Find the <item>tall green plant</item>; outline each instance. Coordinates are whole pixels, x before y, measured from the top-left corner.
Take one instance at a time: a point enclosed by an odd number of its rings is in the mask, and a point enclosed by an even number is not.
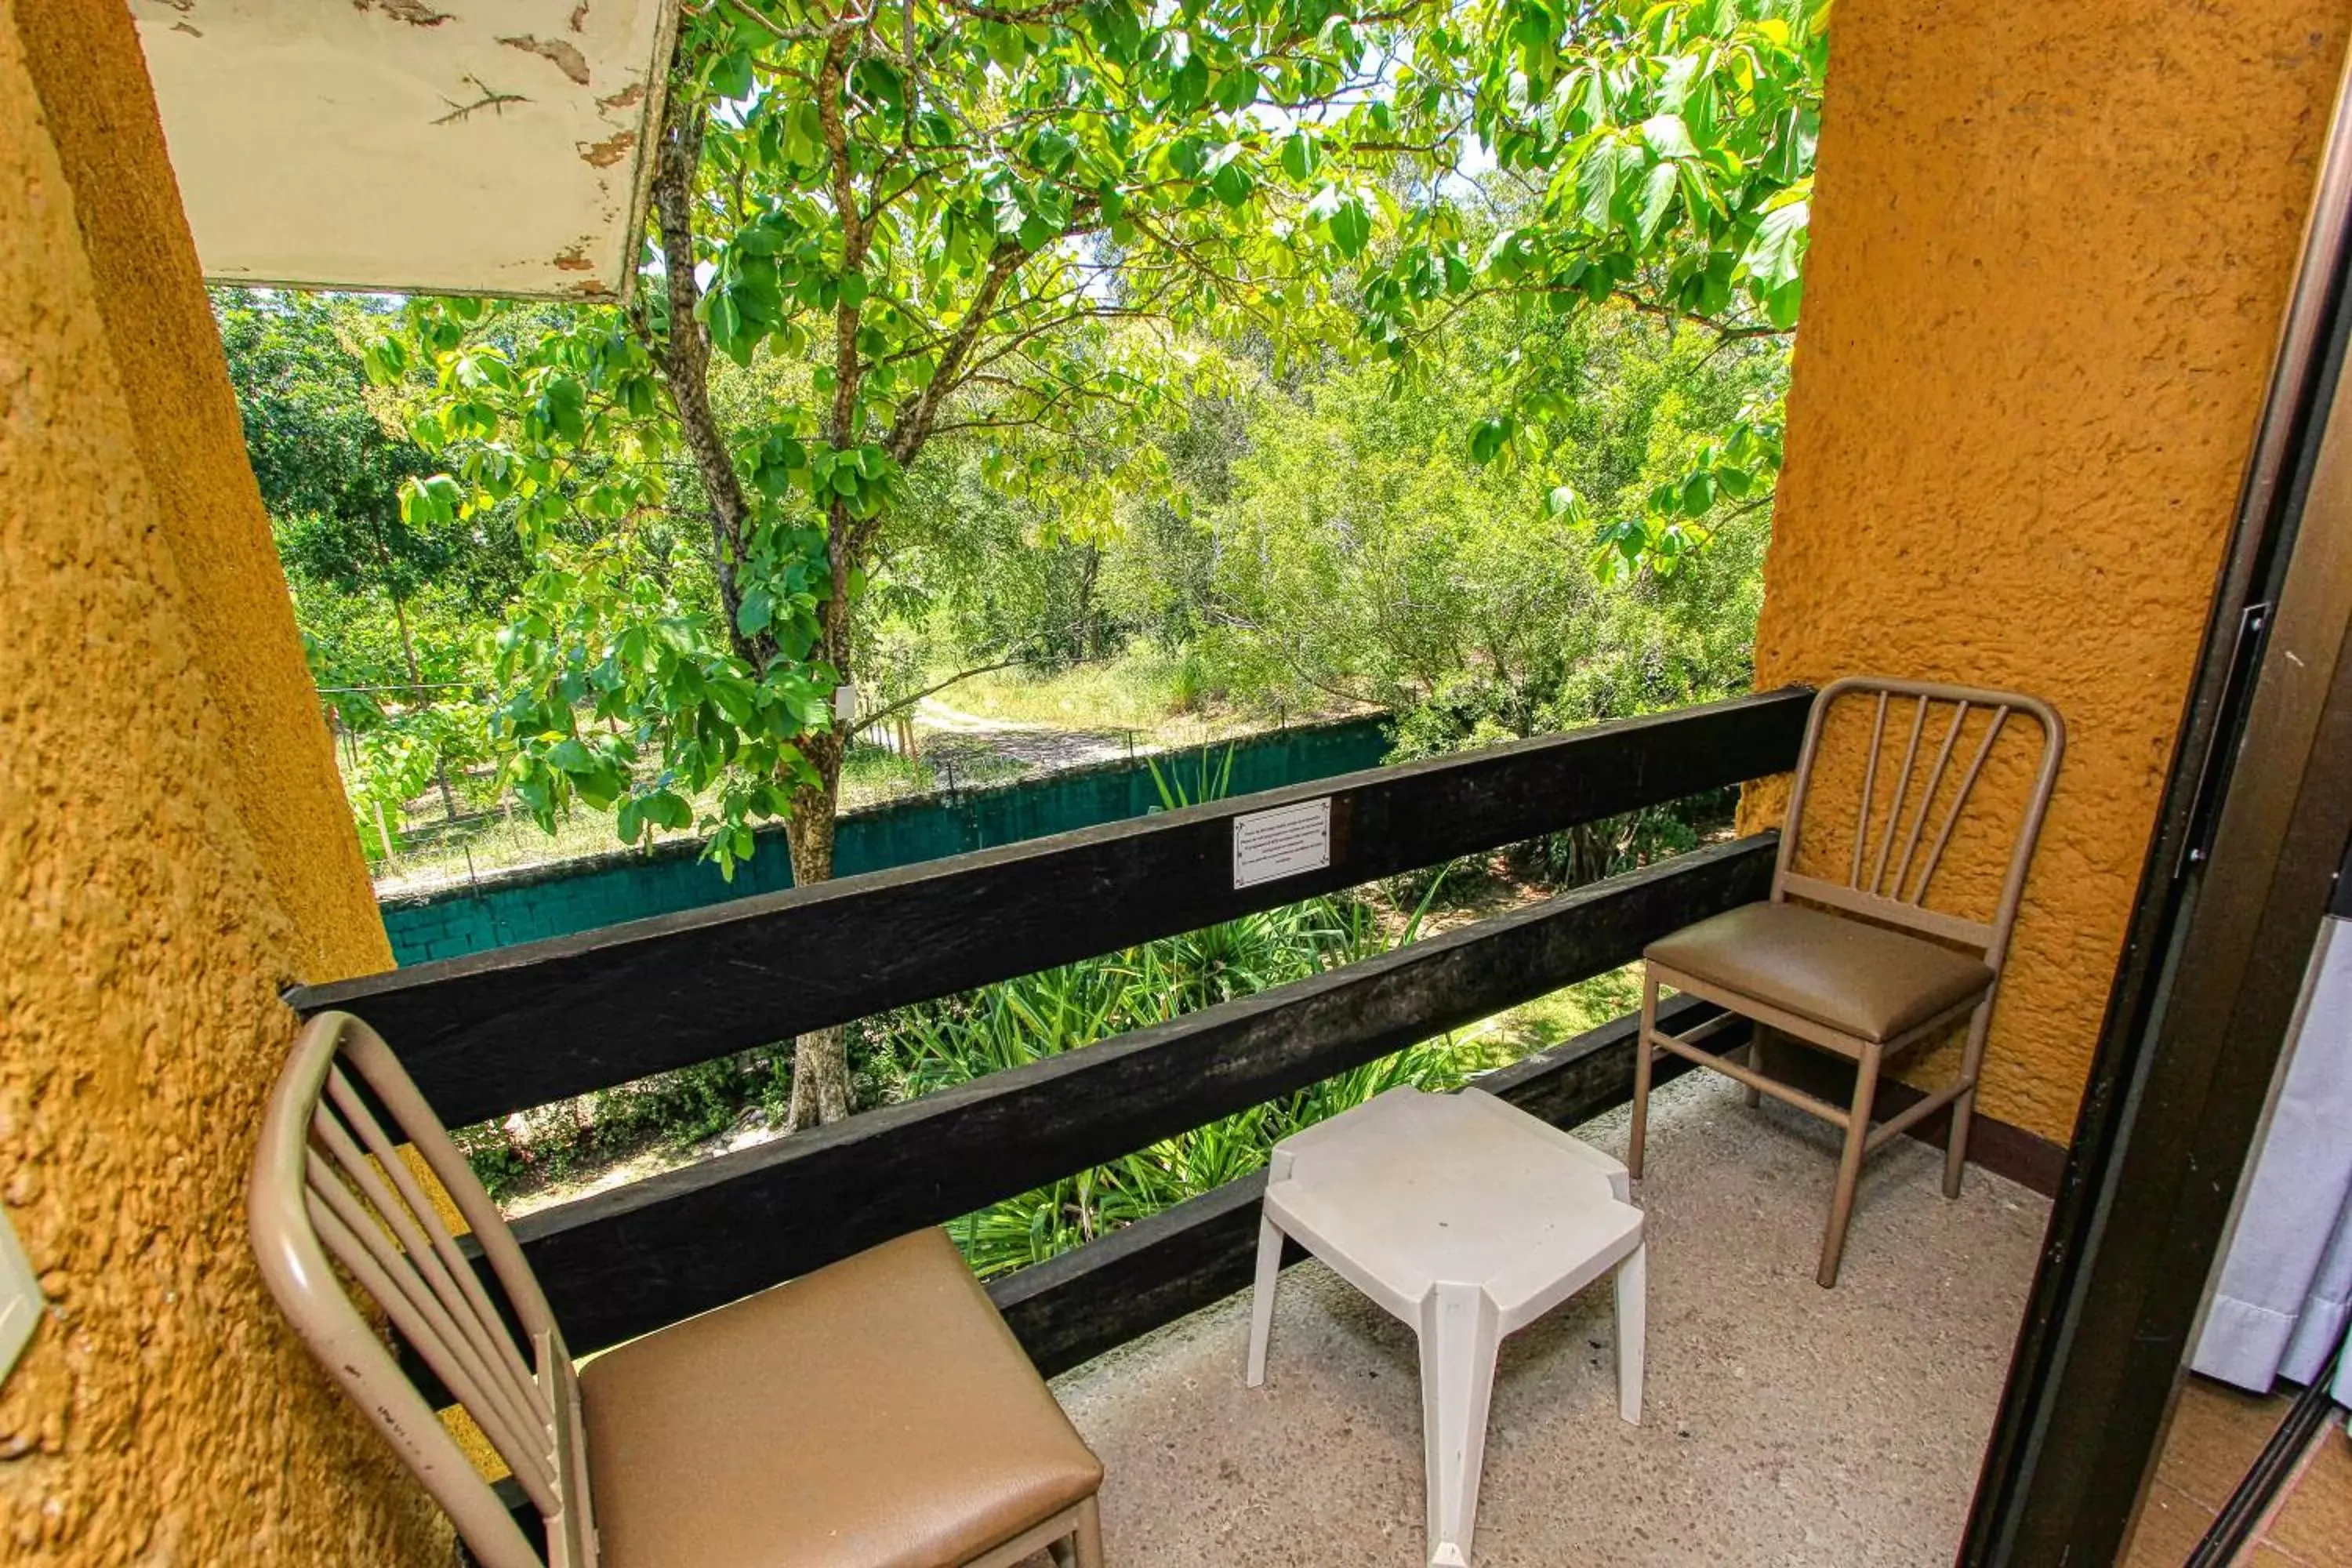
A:
[[[935,1087],[1067,1049],[1329,968],[1358,963],[1416,940],[1430,903],[1427,898],[1391,938],[1370,906],[1354,899],[1318,899],[987,990],[988,1002],[950,1026],[920,1031],[924,1087]],[[980,1211],[950,1228],[983,1278],[1030,1265],[1260,1169],[1281,1139],[1402,1084],[1440,1091],[1459,1087],[1486,1061],[1477,1049],[1447,1036],[1401,1051]],[[1017,1003],[1001,997],[1008,990],[1027,994]]]

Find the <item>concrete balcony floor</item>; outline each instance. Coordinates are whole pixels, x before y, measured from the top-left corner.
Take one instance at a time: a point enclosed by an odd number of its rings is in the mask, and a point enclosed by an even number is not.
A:
[[[1482,1566],[1804,1564],[1885,1568],[1948,1563],[1957,1545],[2050,1206],[2045,1198],[1971,1167],[1958,1202],[1940,1196],[1941,1152],[1906,1138],[1880,1153],[1864,1174],[1839,1288],[1824,1292],[1812,1280],[1833,1173],[1836,1131],[1770,1101],[1751,1111],[1728,1079],[1695,1073],[1660,1090],[1654,1105],[1650,1175],[1636,1190],[1651,1226],[1647,1411],[1638,1430],[1616,1417],[1609,1290],[1601,1285],[1504,1343],[1472,1560]],[[1055,1390],[1108,1468],[1103,1500],[1108,1556],[1116,1568],[1414,1568],[1425,1561],[1418,1365],[1413,1335],[1312,1260],[1285,1274],[1265,1389],[1242,1386],[1249,1297],[1235,1296],[1059,1378]],[[1622,1158],[1627,1128],[1622,1110],[1579,1134]]]

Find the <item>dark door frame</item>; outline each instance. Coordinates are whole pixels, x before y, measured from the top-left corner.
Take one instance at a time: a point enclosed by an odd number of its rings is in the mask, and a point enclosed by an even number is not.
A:
[[[2304,974],[2352,818],[2352,378],[2338,376],[2352,323],[2352,121],[2339,101],[2271,386],[2043,1251],[1958,1561],[1968,1568],[2106,1564],[2121,1555],[2158,1447]]]

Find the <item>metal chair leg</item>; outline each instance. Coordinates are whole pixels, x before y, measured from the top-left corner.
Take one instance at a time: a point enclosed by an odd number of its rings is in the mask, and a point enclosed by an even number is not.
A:
[[[1653,1037],[1654,1034],[1659,985],[1645,962],[1643,968],[1643,996],[1635,1049],[1635,1068],[1627,1167],[1630,1175],[1637,1180],[1643,1175],[1648,1101],[1653,1078]]]
[[[1990,993],[1973,1012],[1961,1067],[1961,1080],[1967,1086],[1953,1103],[1947,1138],[1944,1196],[1954,1200],[1959,1195],[1969,1139],[1972,1124],[1974,1100],[1989,1026],[1992,999]]]
[[[1830,1217],[1822,1246],[1816,1282],[1826,1289],[1836,1285],[1846,1234],[1870,1131],[1870,1119],[1880,1068],[1879,1048],[1874,1044],[1866,1047],[1857,1064],[1856,1088],[1850,1110]]]

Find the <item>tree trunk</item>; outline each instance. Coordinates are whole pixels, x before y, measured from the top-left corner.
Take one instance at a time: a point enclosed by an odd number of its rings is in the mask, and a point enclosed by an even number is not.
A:
[[[795,886],[810,886],[833,877],[840,776],[848,742],[847,725],[836,725],[804,735],[796,744],[819,777],[817,784],[796,790],[786,826]],[[788,1130],[795,1131],[845,1118],[853,1109],[845,1027],[836,1026],[796,1037]],[[847,566],[841,535],[847,520],[836,507],[828,548],[833,566],[833,593],[819,609],[820,637],[812,655],[834,667],[845,683],[852,678],[849,661],[852,607],[846,597]]]
[[[709,504],[710,564],[727,633],[737,657],[763,675],[778,651],[771,632],[747,636],[740,630],[741,589],[737,578],[751,506],[709,396],[709,342],[706,327],[694,316],[701,292],[694,272],[694,183],[701,154],[704,110],[685,82],[672,82],[650,193],[664,247],[669,331],[656,346],[663,379]]]
[[[831,879],[834,864],[839,779],[844,748],[840,731],[829,731],[806,737],[801,749],[819,773],[821,784],[798,790],[785,827],[795,884],[807,887]],[[787,1130],[794,1131],[843,1119],[851,1113],[852,1099],[845,1026],[835,1026],[803,1034],[795,1040]]]

